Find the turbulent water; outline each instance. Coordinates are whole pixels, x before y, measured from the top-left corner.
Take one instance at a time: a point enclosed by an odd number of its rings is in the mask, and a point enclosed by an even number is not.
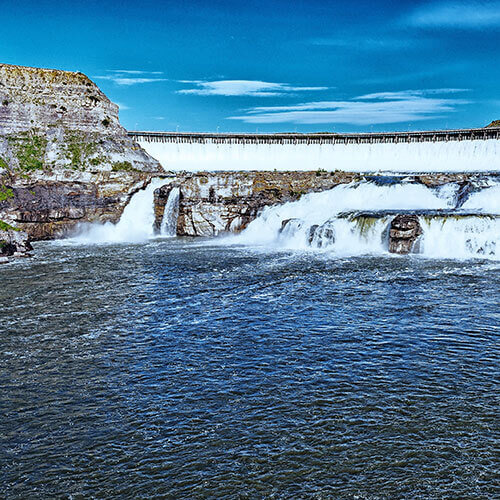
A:
[[[16,261],[0,268],[0,378],[1,382],[0,489],[1,498],[265,498],[497,498],[500,494],[500,367],[499,264],[488,260],[431,260],[420,256],[339,258],[331,254],[225,246],[213,241],[166,239],[131,245],[36,244],[37,259]]]
[[[76,243],[88,243],[92,244],[109,243],[141,242],[153,237],[155,232],[153,226],[155,218],[153,200],[154,191],[166,183],[165,179],[153,179],[145,189],[139,191],[133,195],[130,201],[125,208],[123,213],[118,223],[114,224],[110,222],[102,224],[97,223],[93,224],[84,224],[79,227],[76,234],[70,240]]]

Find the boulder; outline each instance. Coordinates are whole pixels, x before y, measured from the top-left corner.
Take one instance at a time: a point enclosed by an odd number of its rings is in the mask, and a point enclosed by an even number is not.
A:
[[[418,237],[423,233],[417,215],[406,215],[402,214],[396,216],[391,222],[389,234],[389,253],[406,254],[411,253],[414,249]]]
[[[7,262],[9,257],[25,257],[30,256],[29,252],[33,249],[27,233],[16,229],[3,222],[0,225],[0,258],[3,263]]]

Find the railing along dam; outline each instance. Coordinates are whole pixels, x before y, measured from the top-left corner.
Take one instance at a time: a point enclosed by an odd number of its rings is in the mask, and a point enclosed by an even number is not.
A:
[[[362,144],[389,143],[438,142],[474,140],[500,139],[500,128],[481,128],[479,129],[441,130],[433,131],[397,132],[356,133],[348,134],[324,133],[303,134],[295,133],[246,134],[228,133],[197,133],[132,131],[127,133],[138,141],[168,143],[189,143],[240,144]]]
[[[276,170],[287,171],[336,170],[365,172],[369,171],[414,172],[500,171],[500,128],[486,128],[482,129],[350,134],[321,133],[313,134],[283,133],[273,134],[197,133],[130,131],[129,135],[168,170],[181,171]]]

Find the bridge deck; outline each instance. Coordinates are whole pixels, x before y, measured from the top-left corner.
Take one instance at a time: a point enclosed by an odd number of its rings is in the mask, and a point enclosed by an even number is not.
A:
[[[323,133],[306,134],[292,133],[254,134],[224,133],[195,133],[173,132],[134,131],[129,131],[128,135],[138,141],[166,143],[193,143],[234,144],[362,144],[387,143],[436,142],[475,140],[500,139],[500,128],[481,128],[477,129],[442,130],[432,131],[396,132],[357,133],[347,134]]]

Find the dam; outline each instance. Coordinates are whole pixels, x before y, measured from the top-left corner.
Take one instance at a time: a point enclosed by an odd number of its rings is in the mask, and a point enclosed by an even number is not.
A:
[[[226,171],[230,170],[295,171],[336,170],[366,172],[433,172],[496,171],[500,169],[500,128],[475,128],[471,129],[403,132],[341,134],[329,133],[303,134],[292,133],[264,134],[151,132],[141,131],[128,131],[129,135],[168,170],[177,171]]]

